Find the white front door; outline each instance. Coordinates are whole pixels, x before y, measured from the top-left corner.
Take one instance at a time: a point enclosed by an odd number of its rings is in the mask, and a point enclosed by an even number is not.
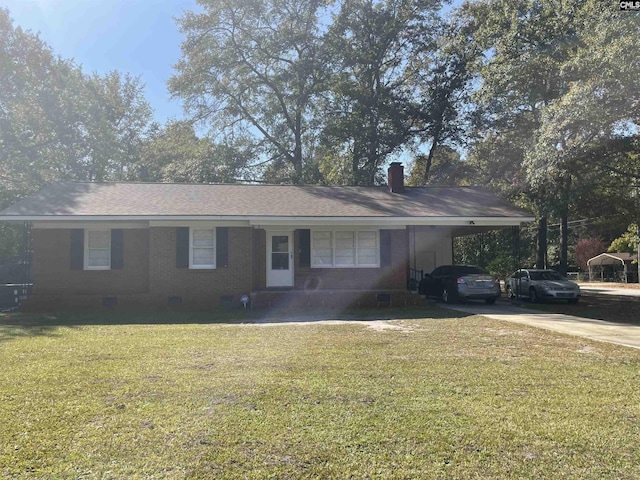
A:
[[[293,286],[293,237],[292,232],[267,231],[267,276],[267,287],[289,287]]]

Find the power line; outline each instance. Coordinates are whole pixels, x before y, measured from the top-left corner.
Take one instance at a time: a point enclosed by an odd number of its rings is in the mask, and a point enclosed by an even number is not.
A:
[[[595,218],[588,218],[584,219],[569,221],[567,223],[568,226],[576,224],[580,224],[584,225],[589,223],[595,220],[598,220]],[[557,224],[552,224],[548,225],[548,228],[555,227],[559,227],[563,224],[559,223],[555,223]]]

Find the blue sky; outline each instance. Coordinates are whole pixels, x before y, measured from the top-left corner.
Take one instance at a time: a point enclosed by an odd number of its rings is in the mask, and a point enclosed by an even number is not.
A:
[[[112,70],[130,73],[140,78],[145,87],[145,96],[154,110],[156,120],[162,122],[171,117],[181,118],[182,114],[181,102],[170,99],[166,84],[173,73],[172,65],[180,58],[180,46],[182,38],[174,18],[181,16],[184,11],[197,9],[195,0],[0,0],[0,5],[8,9],[15,25],[40,34],[40,38],[48,44],[56,54],[64,58],[73,58],[87,74],[95,72],[102,74]]]

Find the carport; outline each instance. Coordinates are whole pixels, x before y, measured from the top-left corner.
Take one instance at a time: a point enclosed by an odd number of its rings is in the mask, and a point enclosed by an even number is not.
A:
[[[634,260],[636,260],[636,256],[629,253],[602,253],[586,261],[589,271],[589,281],[596,280],[595,275],[599,274],[599,281],[621,281],[628,284],[630,271],[629,267]]]
[[[454,263],[454,238],[481,234],[481,243],[483,234],[493,231],[502,230],[508,230],[511,244],[511,256],[513,260],[513,270],[520,268],[521,256],[520,238],[521,234],[521,224],[534,221],[534,217],[526,218],[501,219],[498,223],[494,219],[486,222],[469,220],[466,225],[437,226],[433,225],[427,226],[407,226],[408,236],[409,270],[408,289],[413,291],[420,282],[424,275],[431,272],[437,267]]]

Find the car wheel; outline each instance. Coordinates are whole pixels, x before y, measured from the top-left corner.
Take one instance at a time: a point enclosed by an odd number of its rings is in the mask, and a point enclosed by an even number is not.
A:
[[[572,299],[568,299],[568,303],[571,304],[577,304],[579,300],[579,298],[574,298]]]
[[[512,286],[507,286],[506,289],[506,291],[508,298],[512,299],[515,298],[515,295],[511,287]]]
[[[536,290],[533,288],[532,287],[529,291],[529,298],[532,304],[533,303],[537,303],[538,301],[538,296]]]
[[[490,297],[492,298],[487,298],[485,299],[485,303],[489,305],[495,304],[497,299],[495,298],[497,297]]]

